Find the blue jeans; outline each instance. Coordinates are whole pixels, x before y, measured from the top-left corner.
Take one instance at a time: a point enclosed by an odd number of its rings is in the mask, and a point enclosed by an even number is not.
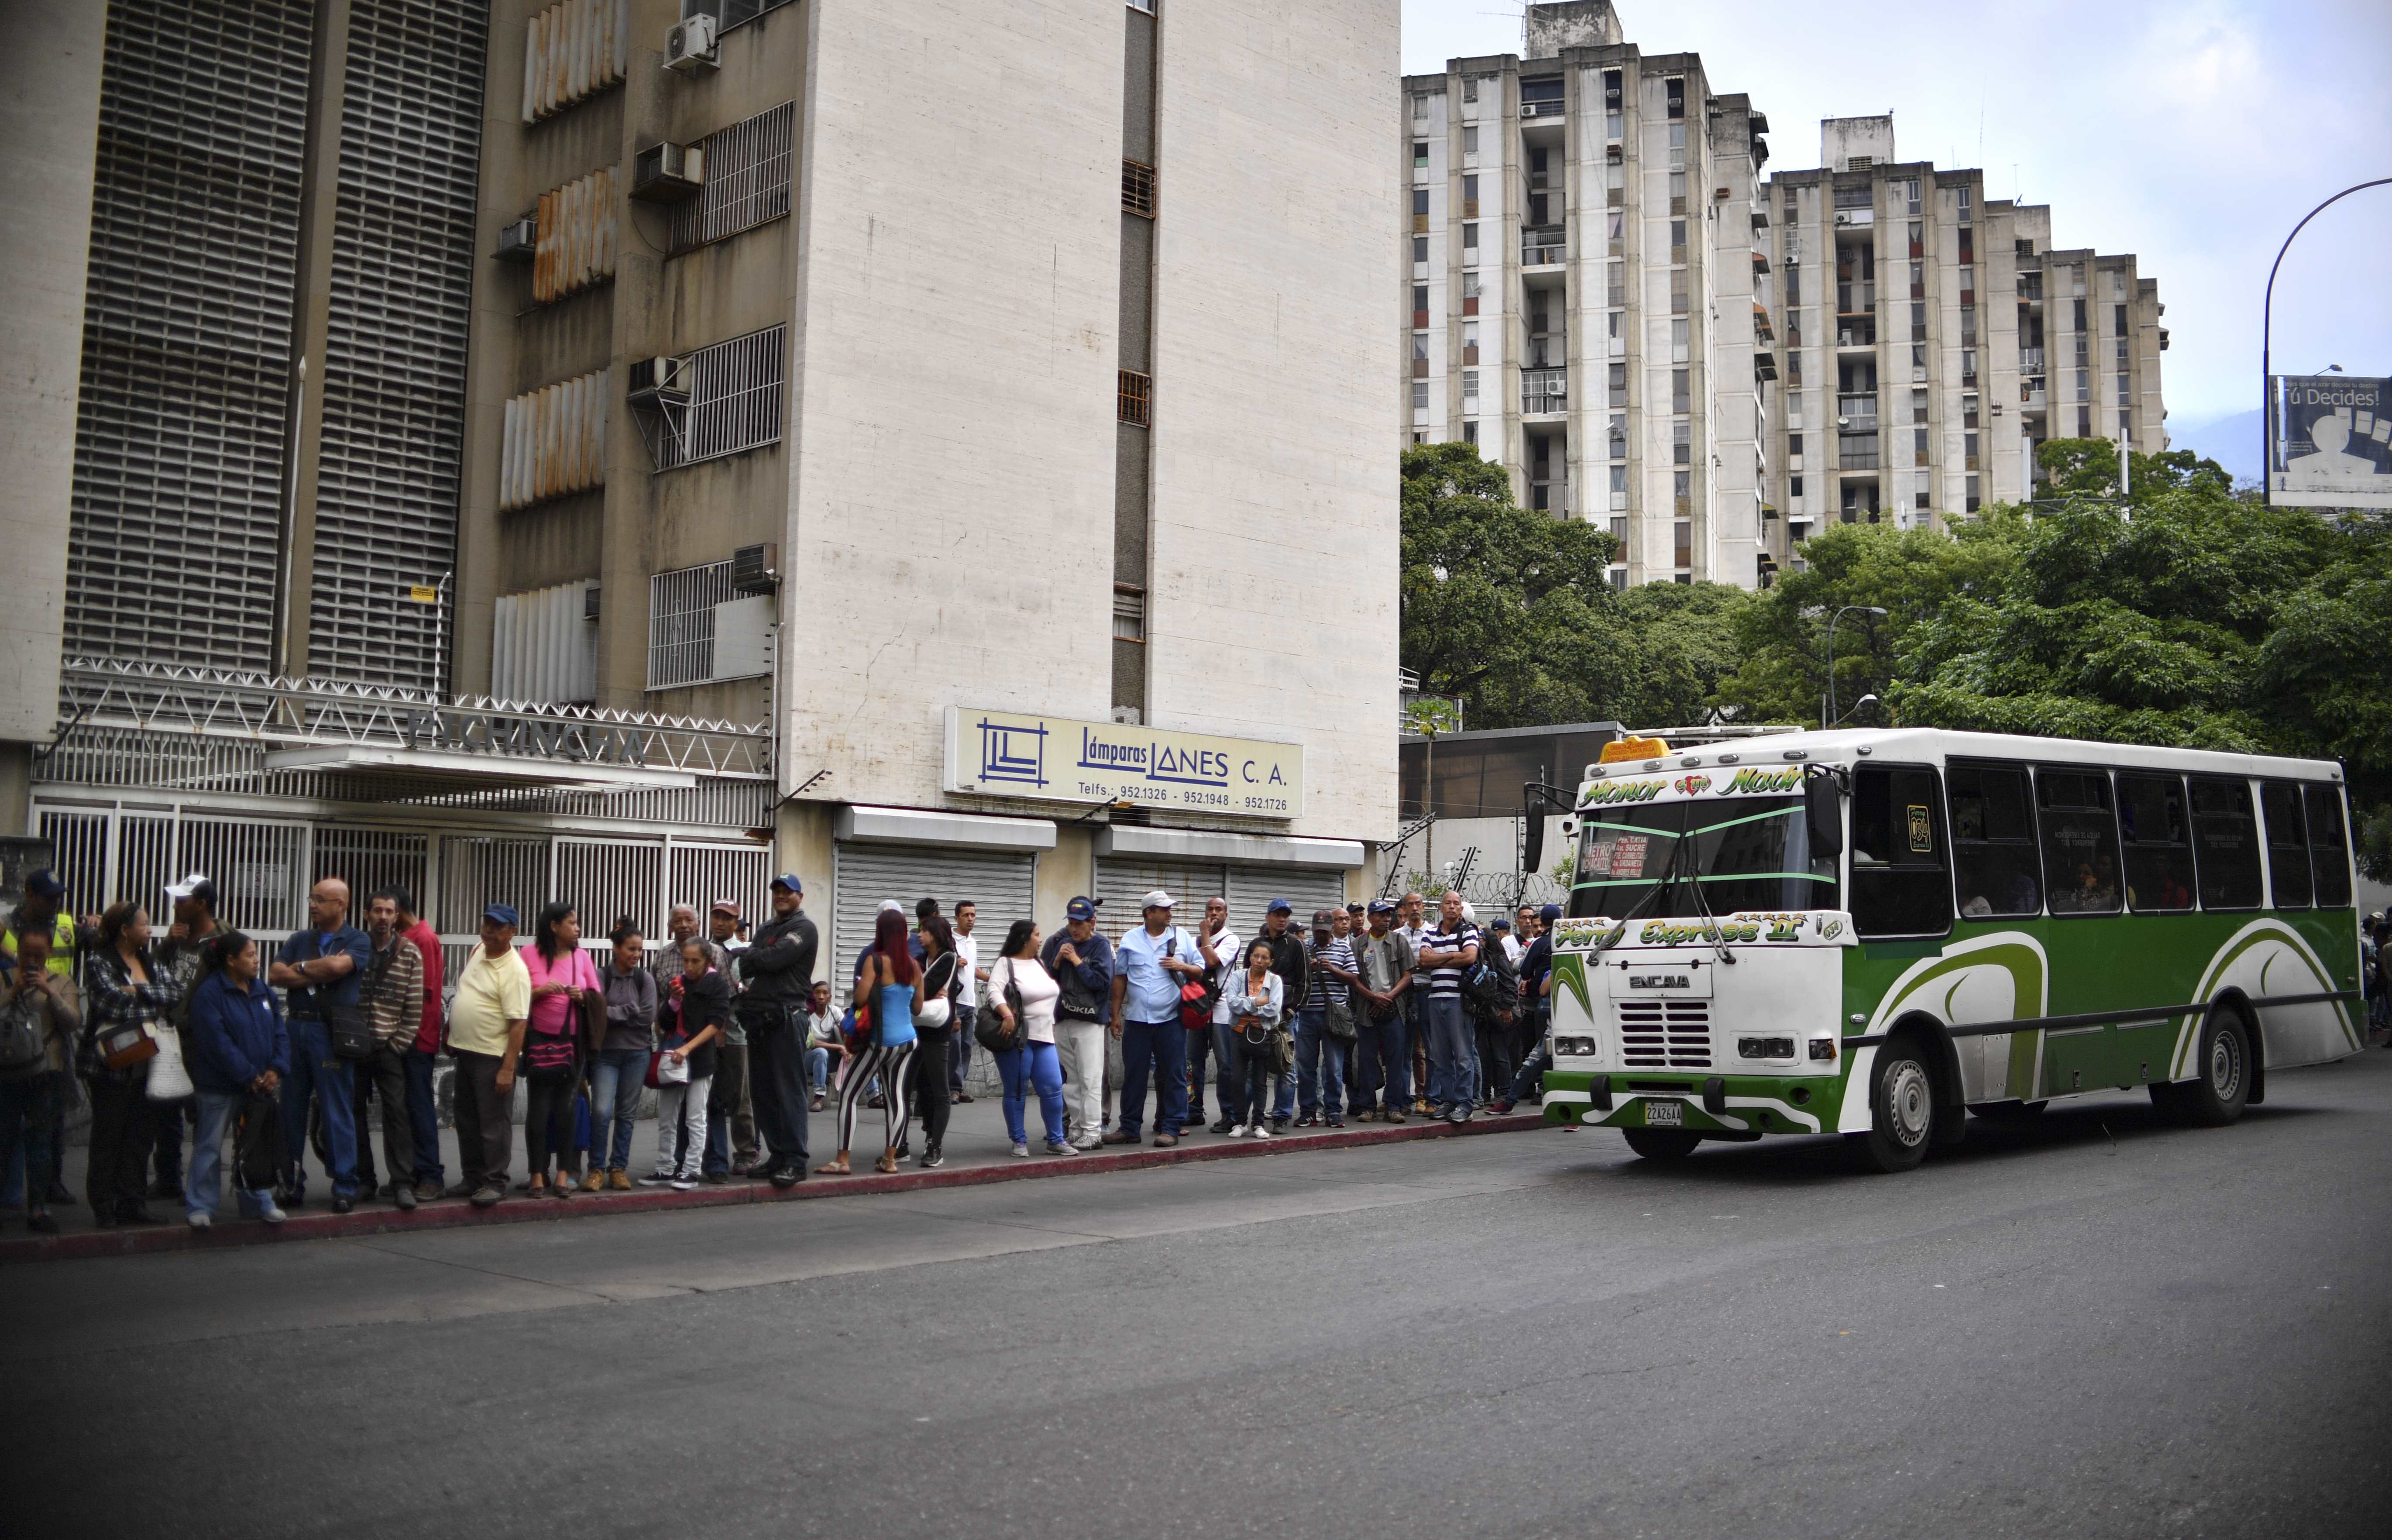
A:
[[[243,1094],[200,1091],[196,1095],[197,1125],[185,1198],[187,1214],[214,1214],[221,1196],[224,1144],[230,1127],[246,1102]],[[274,1205],[270,1191],[243,1189],[236,1166],[233,1183],[239,1211],[244,1219],[256,1219]]]
[[[1168,1022],[1125,1021],[1124,1030],[1124,1077],[1120,1095],[1120,1130],[1133,1140],[1138,1137],[1143,1122],[1148,1085],[1150,1079],[1156,1090],[1155,1132],[1176,1136],[1183,1130],[1188,1114],[1185,1028],[1176,1020]]]
[[[402,1057],[406,1079],[407,1114],[412,1137],[413,1178],[419,1183],[428,1182],[436,1187],[445,1184],[445,1170],[440,1155],[438,1113],[435,1082],[436,1054],[410,1049]]]
[[[1374,1104],[1384,1112],[1408,1112],[1410,1101],[1410,1064],[1408,1011],[1400,1004],[1384,1022],[1372,1020],[1366,1010],[1358,1020],[1357,1063],[1369,1065],[1369,1095],[1356,1101],[1356,1105]]]
[[[628,1170],[637,1108],[649,1057],[646,1050],[633,1049],[602,1051],[592,1073],[591,1107],[591,1169]]]
[[[1473,1105],[1479,1072],[1475,1031],[1459,998],[1431,998],[1424,1003],[1430,1029],[1427,1044],[1431,1080],[1430,1102],[1439,1112],[1453,1108],[1467,1114]]]
[[[1208,1053],[1213,1063],[1215,1092],[1219,1122],[1228,1123],[1242,1093],[1242,1078],[1238,1060],[1234,1028],[1228,1023],[1214,1020],[1201,1032],[1188,1034],[1187,1051],[1191,1114],[1190,1121],[1201,1121],[1203,1099],[1202,1079]]]
[[[311,1095],[318,1102],[332,1168],[332,1194],[337,1198],[354,1198],[358,1190],[353,1065],[332,1054],[329,1029],[318,1017],[292,1017],[289,1022],[292,1072],[283,1080],[281,1105],[288,1164],[287,1189],[293,1194],[303,1194],[306,1185],[304,1159],[307,1150],[307,1111]]]
[[[1326,1000],[1307,1005],[1300,1013],[1294,1037],[1295,1072],[1300,1105],[1304,1114],[1336,1118],[1343,1116],[1345,1097],[1343,1044],[1325,1034]]]
[[[825,1095],[828,1088],[830,1057],[828,1047],[817,1046],[808,1049],[803,1057],[807,1083],[813,1095]]]
[[[1067,1126],[1060,1060],[1054,1043],[1032,1042],[1018,1051],[994,1054],[1004,1085],[1004,1108],[1008,1130],[1014,1143],[1026,1144],[1026,1098],[1033,1088],[1038,1096],[1046,1140],[1051,1143],[1065,1141]]]

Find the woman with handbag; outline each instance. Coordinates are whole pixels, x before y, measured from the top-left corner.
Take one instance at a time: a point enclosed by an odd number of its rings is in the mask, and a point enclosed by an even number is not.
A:
[[[199,980],[192,993],[184,1027],[188,1065],[198,1099],[198,1127],[186,1194],[186,1218],[193,1230],[209,1229],[220,1195],[223,1149],[228,1132],[254,1097],[276,1098],[290,1065],[290,1039],[279,996],[259,978],[264,963],[254,941],[239,932],[228,930],[202,942]],[[234,1188],[242,1216],[279,1225],[285,1217],[269,1190],[250,1188],[236,1168]]]
[[[1272,969],[1273,951],[1269,940],[1259,937],[1249,945],[1243,969],[1231,974],[1223,992],[1235,1028],[1242,1072],[1240,1104],[1228,1111],[1232,1122],[1228,1137],[1268,1138],[1272,1094],[1293,1050],[1280,1040],[1286,1038],[1283,978]]]
[[[841,1090],[838,1117],[839,1139],[837,1155],[817,1168],[817,1174],[851,1174],[850,1152],[858,1101],[877,1076],[884,1085],[886,1144],[876,1168],[886,1174],[897,1170],[897,1151],[908,1122],[909,1074],[917,1045],[914,1018],[923,1003],[922,971],[913,959],[903,915],[886,908],[878,916],[874,946],[866,953],[855,985],[859,1043]]]
[[[158,971],[150,954],[150,917],[139,906],[121,901],[104,911],[99,927],[100,946],[86,960],[88,1021],[80,1066],[93,1103],[85,1194],[98,1225],[162,1223],[144,1204],[147,1167],[155,1129],[146,1089],[150,1061],[158,1053],[158,1040],[181,994],[172,979]]]
[[[956,1029],[955,1018],[959,961],[952,928],[945,917],[933,913],[924,917],[919,931],[924,946],[920,1005],[915,1013],[915,1028],[919,1047],[915,1056],[916,1088],[924,1127],[925,1147],[919,1162],[924,1168],[935,1168],[943,1163],[942,1145],[950,1116],[951,1090],[948,1074]]]
[[[585,999],[601,998],[595,970],[579,946],[580,926],[573,906],[552,902],[539,915],[534,946],[521,952],[531,982],[531,1003],[522,1058],[528,1086],[525,1128],[531,1196],[569,1197],[573,1186],[566,1169],[572,1158],[575,1098],[581,1076],[581,1024]],[[552,1151],[556,1168],[552,1182],[550,1171]]]
[[[641,1185],[669,1185],[679,1191],[694,1190],[700,1182],[707,1136],[708,1094],[717,1064],[717,1044],[730,1017],[730,997],[727,980],[715,968],[707,944],[693,935],[679,943],[682,972],[676,1024],[652,1062],[651,1082],[658,1091],[658,1149],[656,1168]]]
[[[980,1011],[984,1024],[993,1017],[1004,1033],[996,1037],[984,1028],[978,1035],[997,1065],[1004,1089],[1003,1104],[1013,1156],[1027,1157],[1026,1099],[1034,1087],[1039,1098],[1047,1155],[1072,1155],[1054,1024],[1060,986],[1039,961],[1041,933],[1033,920],[1015,920],[1006,938],[1002,956],[991,969]]]

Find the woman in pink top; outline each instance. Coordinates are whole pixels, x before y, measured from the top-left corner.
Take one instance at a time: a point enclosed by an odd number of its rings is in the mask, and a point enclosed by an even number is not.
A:
[[[569,1197],[572,1184],[566,1169],[572,1161],[574,1103],[586,1057],[581,1041],[581,999],[597,995],[600,985],[593,964],[579,946],[580,926],[573,907],[552,902],[540,913],[534,946],[521,949],[533,988],[523,1057],[528,1095],[525,1125],[531,1196]],[[557,1171],[552,1183],[550,1173],[552,1149]]]

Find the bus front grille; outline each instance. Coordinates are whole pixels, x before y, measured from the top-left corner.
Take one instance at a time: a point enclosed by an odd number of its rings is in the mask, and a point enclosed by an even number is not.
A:
[[[1616,1001],[1625,1064],[1631,1068],[1701,1069],[1711,1066],[1709,1001],[1701,999],[1640,999]]]

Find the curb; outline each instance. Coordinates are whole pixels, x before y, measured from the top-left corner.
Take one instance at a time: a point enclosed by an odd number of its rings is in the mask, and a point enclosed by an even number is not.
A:
[[[552,1222],[587,1217],[753,1205],[974,1186],[991,1183],[1151,1168],[1192,1162],[1332,1150],[1413,1141],[1527,1131],[1546,1126],[1540,1114],[1529,1111],[1456,1125],[1430,1120],[1399,1128],[1372,1127],[1330,1133],[1278,1135],[1269,1140],[1212,1142],[1163,1149],[1142,1146],[952,1169],[903,1169],[891,1175],[868,1172],[845,1180],[814,1176],[784,1193],[762,1181],[734,1180],[734,1185],[683,1193],[665,1189],[535,1201],[519,1194],[487,1210],[450,1199],[407,1213],[381,1206],[345,1215],[299,1212],[274,1228],[254,1220],[220,1221],[203,1233],[178,1222],[134,1230],[119,1229],[0,1241],[0,1265],[285,1244],[301,1241],[482,1226]]]

